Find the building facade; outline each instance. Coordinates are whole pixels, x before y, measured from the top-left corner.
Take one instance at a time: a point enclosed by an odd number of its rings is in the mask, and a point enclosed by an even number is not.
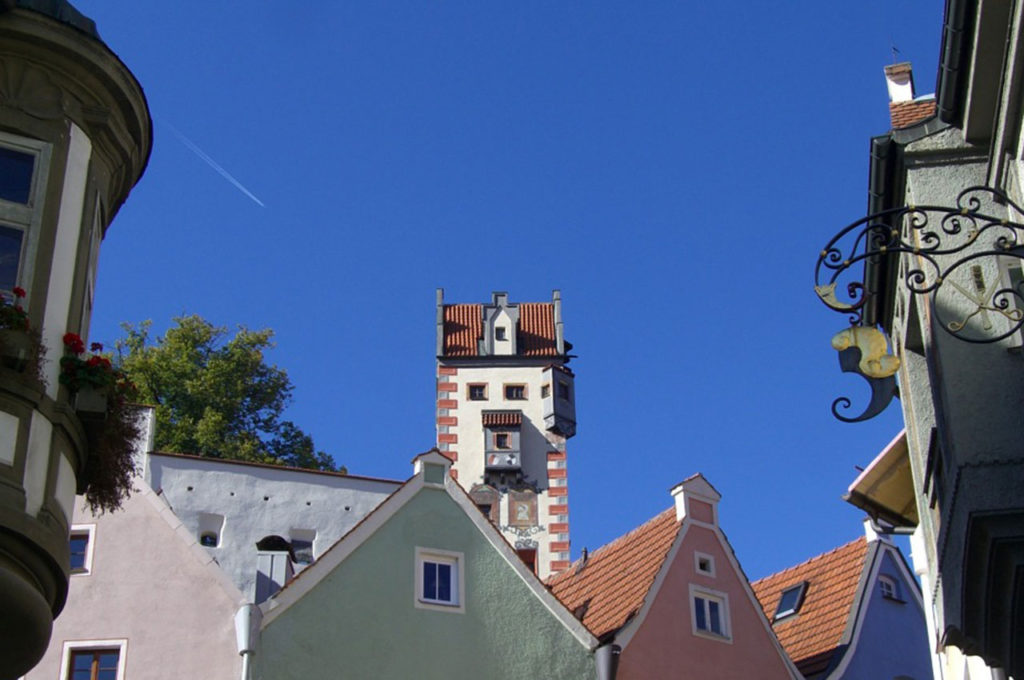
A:
[[[843,229],[820,251],[816,287],[824,302],[854,323],[832,340],[845,369],[864,375],[872,389],[872,400],[862,417],[879,412],[898,390],[906,427],[904,453],[878,458],[870,476],[860,478],[851,489],[850,500],[898,530],[916,531],[915,562],[920,561],[925,604],[932,629],[930,644],[942,654],[945,678],[1024,676],[1024,497],[1024,456],[1018,424],[1024,397],[1024,291],[1021,265],[1024,254],[1024,140],[1020,133],[1024,99],[1024,9],[1021,2],[947,1],[933,116],[898,119],[896,114],[914,106],[918,98],[901,96],[913,82],[908,65],[887,68],[895,129],[871,141],[868,215]],[[905,480],[902,485],[885,484],[896,475]]]
[[[61,612],[67,595],[69,568],[68,535],[75,493],[85,487],[90,448],[88,427],[76,411],[73,395],[57,379],[65,332],[88,337],[99,247],[108,226],[143,171],[151,149],[151,121],[143,91],[130,71],[99,38],[93,23],[63,0],[8,0],[0,3],[0,293],[3,316],[0,333],[0,612],[0,668],[16,673],[28,669],[46,649],[53,618]]]
[[[568,367],[571,345],[564,340],[560,293],[555,291],[549,303],[510,303],[506,293],[494,293],[489,304],[445,304],[440,288],[437,296],[437,447],[452,460],[452,473],[526,561],[542,578],[569,565],[569,497],[566,441],[576,433],[574,374]]]
[[[755,582],[753,588],[784,649],[807,680],[848,680],[876,678],[901,678],[905,680],[924,680],[933,677],[932,656],[929,652],[927,628],[919,586],[898,548],[884,535],[878,534],[866,521],[864,537]]]
[[[778,642],[718,522],[718,504],[722,496],[698,473],[672,488],[674,505],[624,536],[583,557],[547,581],[552,592],[601,640],[619,652],[618,675],[619,680],[684,677],[712,679],[756,678],[764,680],[795,680],[801,677]]]
[[[261,677],[421,678],[432,679],[485,677],[495,679],[548,678],[612,680],[598,670],[595,650],[599,643],[539,581],[449,473],[452,462],[434,450],[415,458],[416,474],[330,550],[261,607],[263,615],[256,660]]]

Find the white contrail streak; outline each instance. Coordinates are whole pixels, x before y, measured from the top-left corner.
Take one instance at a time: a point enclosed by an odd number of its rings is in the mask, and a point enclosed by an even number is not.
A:
[[[261,207],[265,207],[264,203],[244,186],[227,171],[193,142],[168,122],[161,120],[162,123],[173,132],[178,139],[190,150],[236,188]]]

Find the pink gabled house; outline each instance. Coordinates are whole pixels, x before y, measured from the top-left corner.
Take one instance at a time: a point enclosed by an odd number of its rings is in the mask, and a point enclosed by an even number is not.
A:
[[[698,473],[671,489],[676,504],[637,528],[585,557],[547,581],[553,593],[603,642],[621,646],[616,680],[633,680],[681,676],[728,680],[741,677],[786,680],[802,678],[777,640],[719,524],[717,508],[721,495]]]

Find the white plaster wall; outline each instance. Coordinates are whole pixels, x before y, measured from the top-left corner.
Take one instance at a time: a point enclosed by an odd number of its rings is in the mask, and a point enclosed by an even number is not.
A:
[[[24,485],[26,500],[25,511],[31,516],[35,516],[40,510],[45,499],[45,490],[51,452],[51,444],[53,427],[49,420],[38,411],[33,411],[31,415],[27,455],[25,464]]]
[[[64,610],[55,622],[49,648],[37,667],[26,675],[25,680],[59,680],[65,641],[126,640],[123,677],[150,680],[178,680],[182,678],[239,679],[242,665],[235,644],[233,616],[241,602],[240,594],[182,528],[168,508],[141,480],[136,481],[137,490],[119,511],[92,517],[79,497],[75,511],[76,524],[94,524],[91,572],[70,577],[69,597]]]
[[[547,452],[557,450],[561,444],[555,445],[560,438],[547,432],[544,425],[541,386],[547,382],[542,365],[530,366],[459,366],[457,375],[440,377],[457,384],[456,397],[459,407],[449,411],[458,418],[458,425],[449,427],[448,432],[458,434],[458,442],[450,445],[448,449],[458,451],[458,459],[452,466],[458,473],[458,481],[467,490],[484,479],[484,435],[481,412],[487,410],[521,410],[523,415],[521,434],[521,458],[525,479],[537,483],[540,492],[538,496],[538,523],[544,530],[529,537],[537,542],[538,572],[545,578],[551,558],[548,543],[553,540],[568,540],[568,536],[553,536],[547,529],[550,523],[563,520],[549,516],[548,507],[553,504],[562,504],[563,498],[552,501],[546,492],[549,486]],[[504,384],[526,384],[526,400],[505,400]],[[487,383],[487,401],[469,401],[467,384]],[[507,496],[503,495],[500,524],[508,525]],[[518,536],[513,532],[505,531],[505,536],[514,546]],[[568,504],[568,497],[564,497],[564,503]]]
[[[317,558],[399,486],[399,482],[253,465],[212,459],[154,453],[148,456],[146,475],[151,487],[162,495],[191,534],[198,539],[202,514],[221,514],[225,518],[219,546],[201,548],[211,555],[246,597],[253,597],[256,577],[257,541],[268,535],[279,535],[289,540],[290,529],[316,529],[313,551]]]
[[[71,122],[67,161],[58,217],[56,240],[53,252],[42,333],[43,340],[50,361],[46,362],[47,394],[55,399],[59,388],[59,359],[63,354],[63,336],[67,331],[67,321],[70,308],[76,255],[82,228],[82,215],[89,164],[92,148],[90,138],[76,125]]]

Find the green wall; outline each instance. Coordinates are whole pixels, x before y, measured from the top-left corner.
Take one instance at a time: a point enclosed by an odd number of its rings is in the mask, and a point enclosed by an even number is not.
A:
[[[421,490],[373,535],[299,601],[273,621],[263,631],[258,663],[264,680],[292,678],[415,679],[451,678],[532,680],[550,678],[595,678],[592,655],[546,608],[446,492],[428,487]],[[465,613],[418,609],[414,606],[415,546],[465,553]]]

